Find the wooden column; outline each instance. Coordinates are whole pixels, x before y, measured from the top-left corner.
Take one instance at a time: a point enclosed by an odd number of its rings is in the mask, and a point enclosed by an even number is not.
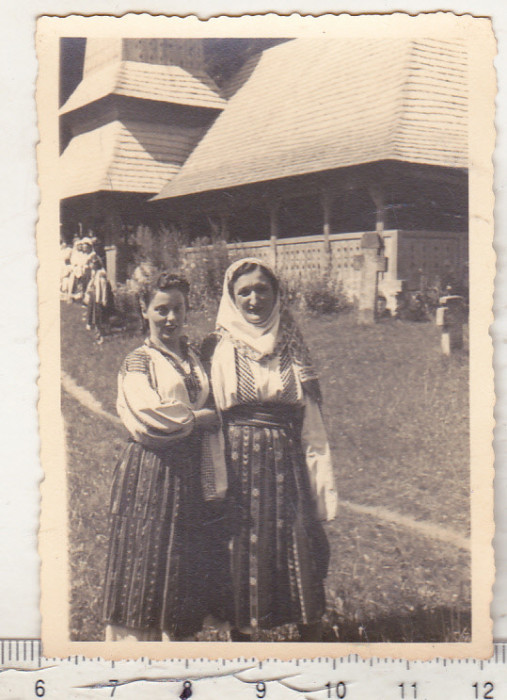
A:
[[[279,231],[279,212],[280,202],[276,201],[271,201],[268,206],[270,221],[270,263],[276,271],[277,263],[277,243]]]
[[[384,190],[381,184],[376,183],[370,185],[368,189],[370,195],[376,207],[376,232],[382,237],[385,226],[385,197]]]
[[[229,240],[229,229],[228,224],[230,216],[230,212],[223,209],[219,212],[220,226],[220,233],[221,239],[228,243]]]
[[[329,275],[331,267],[331,247],[330,242],[332,205],[335,198],[329,189],[322,189],[321,197],[323,216],[323,235],[322,258],[321,267],[324,275]]]

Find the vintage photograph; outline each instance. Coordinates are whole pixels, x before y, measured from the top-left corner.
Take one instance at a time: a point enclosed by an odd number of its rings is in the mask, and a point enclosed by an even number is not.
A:
[[[38,102],[58,136],[58,156],[51,165],[52,202],[59,224],[38,234],[53,252],[50,283],[59,320],[52,361],[61,379],[61,490],[65,526],[66,636],[73,643],[194,642],[318,642],[353,645],[470,645],[481,621],[472,615],[475,595],[490,600],[492,559],[487,537],[493,513],[482,512],[487,536],[482,539],[473,505],[471,391],[472,312],[491,308],[473,297],[481,289],[490,294],[494,270],[474,274],[470,243],[473,120],[470,34],[475,20],[443,16],[415,32],[367,31],[347,34],[295,32],[289,18],[279,18],[274,32],[248,31],[231,21],[226,32],[170,33],[96,32],[93,17],[75,27],[63,21],[40,40],[51,42],[55,104]],[[489,450],[480,456],[486,508],[491,494],[492,458]],[[481,549],[488,572],[479,595],[473,572]],[[492,257],[491,237],[482,236],[483,262]],[[484,423],[486,449],[492,426],[492,408]],[[493,391],[488,373],[482,388]]]

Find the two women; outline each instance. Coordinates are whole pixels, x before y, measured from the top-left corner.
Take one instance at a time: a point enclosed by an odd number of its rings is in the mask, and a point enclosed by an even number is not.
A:
[[[211,371],[214,399],[223,423],[229,484],[227,521],[230,527],[231,557],[222,569],[222,589],[233,588],[232,639],[248,640],[259,631],[287,623],[297,623],[302,641],[320,640],[320,622],[325,606],[323,581],[327,573],[328,545],[319,520],[335,517],[336,499],[330,453],[321,417],[319,385],[306,346],[288,311],[283,308],[277,278],[262,261],[247,258],[231,265],[226,274],[217,321],[218,340],[212,359]],[[215,553],[203,544],[202,499],[197,436],[202,429],[215,429],[218,424],[217,413],[204,407],[209,384],[196,355],[181,344],[181,337],[159,317],[171,313],[181,327],[185,315],[177,315],[174,295],[179,295],[179,309],[185,309],[183,290],[170,293],[160,287],[154,296],[145,297],[143,314],[150,323],[150,340],[126,359],[120,378],[119,413],[134,439],[116,470],[112,503],[113,527],[106,590],[106,620],[129,627],[177,633],[190,632],[210,609],[204,588],[189,590],[177,573],[199,561],[203,567],[201,582],[209,570],[220,590],[217,561],[224,563],[224,535],[215,531]],[[184,613],[180,603],[183,589],[195,616]],[[192,517],[184,518],[187,507],[193,509]],[[162,358],[170,364],[170,376]],[[194,390],[196,377],[201,391]]]

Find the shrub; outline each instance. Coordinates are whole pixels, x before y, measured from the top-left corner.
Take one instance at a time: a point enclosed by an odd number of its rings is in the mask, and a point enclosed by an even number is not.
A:
[[[221,296],[225,272],[229,264],[228,250],[225,241],[218,239],[209,245],[202,245],[202,241],[198,239],[187,253],[181,254],[180,271],[186,278],[190,285],[190,306],[194,309],[207,309],[211,306],[216,306]]]
[[[311,279],[304,279],[300,280],[290,276],[283,276],[284,295],[288,303],[308,310],[317,314],[326,314],[346,312],[352,310],[352,303],[344,292],[342,282],[330,280],[327,276]]]
[[[142,325],[140,310],[136,288],[131,283],[117,285],[114,291],[114,296],[115,316],[124,324],[129,327]]]
[[[156,229],[153,229],[146,225],[139,225],[136,231],[135,238],[135,252],[134,256],[136,264],[145,263],[149,263],[161,269],[166,269],[176,271],[180,264],[180,249],[185,243],[185,239],[183,235],[177,228],[163,225]]]

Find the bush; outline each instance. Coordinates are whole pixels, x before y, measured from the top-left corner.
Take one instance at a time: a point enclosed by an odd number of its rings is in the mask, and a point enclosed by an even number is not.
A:
[[[326,277],[322,277],[311,280],[307,279],[300,280],[289,277],[284,277],[283,282],[285,299],[288,303],[308,310],[317,314],[328,314],[345,312],[352,310],[352,303],[346,295],[340,281],[334,282]]]
[[[124,318],[128,318],[138,314],[138,306],[137,295],[134,289],[128,285],[118,284],[114,291],[114,300],[116,312],[118,315]]]
[[[202,241],[196,240],[190,251],[181,255],[180,271],[186,278],[190,285],[190,307],[197,310],[207,309],[211,306],[216,306],[221,297],[225,272],[229,264],[228,250],[225,241],[218,239],[210,245],[202,245]]]
[[[180,264],[180,249],[185,243],[185,239],[182,233],[174,227],[167,227],[162,225],[155,230],[145,225],[139,225],[136,231],[134,249],[135,247],[134,260],[137,265],[141,263],[149,263],[161,269],[176,271]]]
[[[132,284],[128,283],[124,285],[119,283],[114,291],[114,305],[115,309],[114,314],[123,327],[128,328],[141,328],[142,324],[142,320],[137,293],[137,289]]]

